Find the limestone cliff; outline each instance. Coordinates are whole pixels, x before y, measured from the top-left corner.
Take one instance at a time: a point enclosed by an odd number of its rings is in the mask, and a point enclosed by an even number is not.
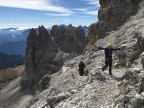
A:
[[[63,62],[61,58],[56,58],[57,56],[58,51],[58,47],[46,29],[42,26],[38,28],[38,34],[37,34],[35,29],[31,29],[30,32],[30,33],[27,39],[26,57],[25,70],[22,76],[22,83],[21,83],[23,88],[28,87],[30,87],[29,88],[38,83],[41,77],[46,74],[51,74],[58,71],[61,67],[63,63]]]
[[[77,27],[75,27],[70,24],[70,25],[67,26],[63,25],[57,26],[59,25],[54,25],[51,30],[50,32],[51,34],[54,38],[56,42],[62,51],[66,53],[71,53],[71,52],[80,54],[80,52],[81,54],[83,50],[87,44],[87,40],[85,36],[84,30],[81,26]]]
[[[137,13],[138,12],[139,2],[143,0],[100,0],[99,2],[101,6],[98,13],[98,17],[99,21],[97,23],[91,24],[89,31],[89,36],[90,44],[92,44],[98,40],[99,39],[106,37],[109,33],[110,31],[115,30],[119,27],[125,22],[126,22],[129,17]]]
[[[54,25],[50,31],[51,35],[44,27],[44,26],[39,27],[38,32],[34,29],[31,29],[28,37],[27,40],[26,57],[25,70],[22,76],[22,88],[30,88],[34,87],[35,90],[37,87],[38,82],[39,82],[41,77],[47,74],[52,74],[58,71],[62,67],[63,63],[63,61],[67,58],[71,58],[78,54],[82,53],[83,50],[87,44],[87,39],[85,36],[85,34],[83,28],[80,26],[76,28],[71,25],[67,26],[60,26]],[[67,55],[65,54],[66,52],[67,54]]]

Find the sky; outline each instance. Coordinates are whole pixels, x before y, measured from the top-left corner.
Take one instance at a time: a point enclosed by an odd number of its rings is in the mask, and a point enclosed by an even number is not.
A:
[[[97,20],[98,11],[100,7],[99,2],[99,0],[0,0],[0,28],[11,27],[37,27],[41,25],[43,25],[47,27],[51,27],[53,25],[58,25],[63,24],[67,25],[71,24],[75,26],[84,25],[88,26],[93,23],[95,23],[98,19]]]

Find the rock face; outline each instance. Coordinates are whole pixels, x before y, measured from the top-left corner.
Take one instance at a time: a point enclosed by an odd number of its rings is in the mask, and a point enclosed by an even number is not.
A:
[[[50,77],[47,73],[47,75],[43,76],[40,81],[39,84],[40,90],[42,91],[46,89],[47,88],[48,88],[50,81]]]
[[[76,53],[80,53],[78,54],[82,53],[83,49],[84,49],[88,42],[87,43],[87,38],[85,36],[84,30],[81,26],[77,27],[73,27],[71,24],[67,26],[63,25],[57,26],[59,25],[54,25],[51,30],[50,32],[51,34],[54,38],[56,42],[62,51],[68,53],[72,53],[70,52]]]
[[[100,0],[99,2],[101,6],[100,9],[98,13],[98,17],[99,21],[98,22],[91,25],[89,31],[90,31],[89,34],[89,39],[91,44],[92,44],[99,39],[103,38],[109,34],[107,33],[113,30],[115,30],[121,25],[131,16],[137,13],[138,9],[138,5],[140,1],[143,1],[141,0]]]
[[[63,55],[66,53],[73,53],[73,55],[71,54],[69,54],[70,57],[74,57],[76,53],[77,54],[78,54],[82,53],[83,49],[84,49],[88,42],[86,40],[85,34],[83,28],[80,26],[76,28],[71,25],[67,26],[58,26],[56,25],[52,27],[51,32],[50,30],[51,36],[48,32],[43,26],[39,27],[38,32],[34,29],[32,29],[31,28],[30,33],[27,39],[26,58],[25,68],[25,72],[23,73],[22,80],[21,85],[22,83],[22,88],[32,88],[36,89],[38,83],[39,82],[41,77],[47,74],[52,74],[58,71],[62,67],[64,59],[68,58],[68,55]],[[35,85],[37,85],[36,88]]]
[[[33,87],[33,85],[38,84],[38,82],[43,75],[47,74],[51,74],[58,71],[61,67],[63,63],[62,59],[59,57],[57,57],[58,51],[58,47],[50,35],[47,31],[42,25],[40,28],[39,26],[38,33],[39,33],[38,36],[35,29],[31,29],[30,32],[30,33],[27,39],[26,57],[25,70],[22,77],[22,87]]]

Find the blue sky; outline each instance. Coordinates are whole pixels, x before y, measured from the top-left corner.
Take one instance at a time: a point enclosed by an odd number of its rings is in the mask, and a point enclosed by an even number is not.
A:
[[[67,25],[71,23],[72,25],[76,26],[80,25],[84,25],[88,26],[92,23],[96,22],[97,20],[97,16],[99,7],[99,0],[0,0],[0,28],[9,27],[36,27],[40,25],[43,25],[47,27],[51,27],[51,26],[56,24],[58,25],[62,24],[66,24]]]

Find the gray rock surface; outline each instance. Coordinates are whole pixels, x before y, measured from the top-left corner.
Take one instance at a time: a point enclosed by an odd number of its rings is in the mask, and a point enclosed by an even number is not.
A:
[[[142,56],[141,61],[143,67],[144,69],[144,56]]]
[[[72,53],[70,52],[81,54],[83,50],[86,46],[88,42],[88,40],[85,36],[84,30],[80,25],[79,27],[75,27],[70,24],[70,25],[67,26],[63,25],[59,25],[61,26],[56,25],[52,26],[52,29],[50,31],[51,35],[54,37],[55,41],[58,45],[61,50],[66,53]]]
[[[99,1],[101,6],[99,11],[98,13],[98,17],[99,21],[97,23],[93,23],[90,27],[89,32],[90,30],[89,35],[90,43],[92,44],[99,39],[103,38],[109,34],[112,30],[115,30],[125,22],[126,22],[129,17],[137,13],[138,12],[139,2],[143,0],[101,0]]]
[[[44,89],[48,88],[50,81],[50,77],[47,73],[47,75],[43,76],[40,81],[39,83],[39,87],[41,91],[46,90]]]
[[[22,82],[21,80],[22,89],[31,88],[29,89],[34,89],[34,90],[38,88],[37,84],[44,75],[49,74],[49,75],[54,73],[60,70],[63,64],[63,62],[65,59],[69,59],[74,57],[78,54],[82,53],[83,50],[87,44],[85,35],[84,30],[81,26],[80,26],[76,28],[71,25],[64,27],[66,26],[55,26],[57,25],[53,26],[50,32],[51,32],[51,36],[48,32],[44,27],[44,26],[39,27],[38,31],[37,33],[35,29],[31,29],[30,32],[29,37],[28,35],[27,41],[26,56],[25,71],[22,76]]]
[[[38,33],[40,34],[37,34],[35,29],[31,29],[30,32],[30,33],[27,39],[26,59],[25,67],[25,71],[22,76],[22,80],[21,84],[24,90],[25,89],[28,87],[28,88],[32,88],[36,85],[37,85],[41,77],[47,74],[51,74],[56,72],[62,67],[63,63],[63,62],[62,58],[58,55],[59,51],[58,52],[58,47],[46,29],[42,26],[40,28],[39,26]]]

